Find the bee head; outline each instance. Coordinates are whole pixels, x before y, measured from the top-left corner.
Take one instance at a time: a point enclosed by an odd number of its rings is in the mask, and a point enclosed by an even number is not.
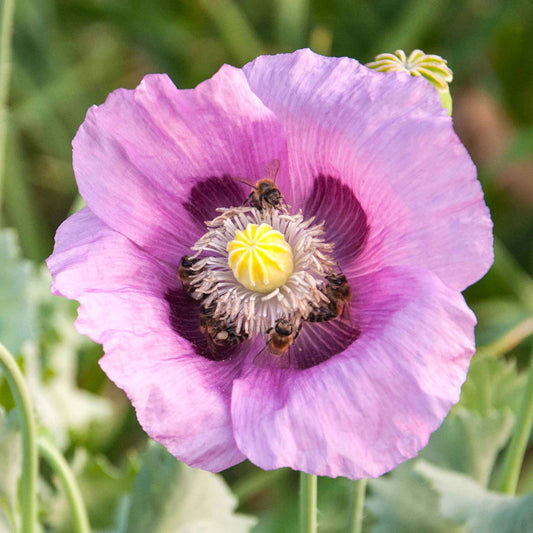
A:
[[[344,274],[333,274],[331,275],[326,276],[327,281],[333,286],[335,287],[339,287],[347,283],[347,280]]]
[[[191,268],[198,260],[198,258],[191,258],[190,256],[186,255],[182,257],[181,262],[181,266],[185,268]]]
[[[267,202],[271,205],[277,206],[280,202],[281,198],[281,194],[280,191],[276,188],[272,188],[264,195]]]
[[[257,190],[260,197],[268,204],[275,207],[278,206],[281,200],[282,196],[280,191],[277,187],[275,182],[268,179],[258,181]]]
[[[281,336],[288,336],[292,334],[293,332],[293,327],[291,323],[287,320],[282,318],[276,321],[275,330],[276,333]]]

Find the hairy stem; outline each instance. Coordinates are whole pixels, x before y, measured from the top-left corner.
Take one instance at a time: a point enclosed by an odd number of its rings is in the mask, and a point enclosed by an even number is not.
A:
[[[37,470],[38,462],[36,442],[36,426],[28,389],[23,376],[14,358],[0,342],[0,366],[4,371],[19,414],[22,437],[22,448],[23,446],[21,480],[19,489],[21,514],[22,515],[21,528],[22,533],[31,533],[35,530],[36,518],[36,496],[35,492],[37,479]]]
[[[315,533],[317,530],[317,476],[308,474],[301,472],[300,475],[300,529],[301,533]]]
[[[73,530],[79,533],[90,533],[90,528],[87,513],[83,499],[80,490],[73,473],[65,459],[56,447],[46,439],[38,438],[38,447],[39,453],[60,479],[64,488],[71,511],[73,519]]]
[[[355,484],[353,498],[351,503],[350,524],[349,531],[352,533],[361,533],[362,531],[364,511],[364,504],[366,492],[367,480],[365,479],[359,479]]]

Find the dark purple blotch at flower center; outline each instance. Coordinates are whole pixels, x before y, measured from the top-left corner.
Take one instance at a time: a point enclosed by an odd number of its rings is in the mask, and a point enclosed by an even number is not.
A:
[[[254,356],[256,365],[300,369],[305,369],[321,363],[343,351],[361,335],[361,324],[358,320],[357,303],[353,298],[347,302],[338,317],[332,317],[335,302],[322,301],[317,305],[329,317],[325,320],[318,318],[316,312],[309,313],[278,307],[270,320],[285,317],[296,317],[298,332],[294,342],[283,356],[269,354],[268,348],[268,331],[275,327],[275,322],[247,335],[246,339],[233,345],[215,345],[200,325],[202,308],[206,295],[192,295],[179,283],[173,287],[169,287],[165,296],[169,305],[171,326],[176,333],[190,342],[200,356],[217,361]],[[320,241],[332,251],[328,264],[329,272],[337,273],[341,277],[346,272],[347,284],[351,285],[350,272],[358,256],[364,249],[368,234],[368,226],[366,214],[351,189],[337,178],[331,176],[319,175],[313,180],[311,189],[302,206],[292,206],[284,217],[301,210],[302,225],[323,224]],[[184,205],[201,233],[207,230],[206,223],[220,216],[223,208],[241,207],[249,192],[247,187],[228,175],[219,177],[215,176],[199,180],[192,189]],[[314,272],[313,277],[318,278],[318,288],[324,292],[326,271],[320,277]],[[228,322],[232,332],[239,326],[238,318]],[[199,260],[209,253],[198,251]],[[316,250],[319,257],[322,251]]]

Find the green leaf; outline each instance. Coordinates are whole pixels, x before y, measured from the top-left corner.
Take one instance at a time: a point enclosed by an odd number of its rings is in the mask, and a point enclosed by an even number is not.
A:
[[[20,434],[12,417],[5,415],[4,411],[0,407],[0,531],[16,531],[19,523],[19,518],[17,512],[17,489],[21,468],[21,451]]]
[[[433,434],[427,447],[421,452],[420,456],[439,466],[452,469],[469,475],[483,485],[487,485],[498,454],[510,438],[515,419],[510,411],[497,411],[493,410],[485,416],[467,410],[463,407],[457,407],[447,418],[441,427]]]
[[[458,533],[463,531],[449,520],[440,516],[439,511],[439,495],[424,478],[412,470],[415,462],[411,461],[400,466],[388,475],[379,479],[369,480],[370,492],[366,500],[366,506],[375,518],[377,522],[372,529],[373,533]]]
[[[119,532],[144,533],[148,531],[152,533],[164,532],[243,533],[250,531],[256,522],[255,518],[233,513],[237,505],[237,500],[225,483],[221,476],[204,471],[190,468],[179,462],[160,445],[152,443],[144,455],[141,469],[135,482],[135,486],[129,502],[128,509],[119,528]]]
[[[516,415],[520,408],[520,404],[527,376],[518,373],[514,362],[505,360],[501,358],[487,357],[482,358],[474,357],[471,363],[467,379],[462,389],[460,405],[472,411],[485,415],[495,409],[502,411],[509,409]]]
[[[0,340],[7,348],[11,352],[15,354],[19,353],[25,341],[37,339],[37,310],[32,289],[33,269],[31,263],[21,259],[15,231],[10,229],[0,230]]]
[[[514,420],[510,411],[505,412],[492,410],[486,417],[461,407],[454,410],[439,429],[432,436],[428,445],[420,454],[419,458],[400,466],[389,475],[379,479],[370,481],[371,493],[368,499],[368,508],[378,521],[373,531],[378,533],[395,532],[451,532],[462,531],[463,522],[455,520],[454,516],[442,512],[438,487],[426,476],[422,475],[419,468],[420,464],[426,465],[450,476],[455,475],[467,480],[482,491],[482,487],[487,485],[498,454],[510,437]],[[482,532],[483,528],[471,530]],[[433,461],[433,465],[425,460]]]
[[[420,460],[416,466],[416,472],[425,478],[431,485],[433,490],[439,493],[439,506],[442,516],[458,525],[466,526],[466,533],[526,533],[533,530],[533,493],[519,498],[509,496],[485,490],[470,478],[464,475],[444,470]]]
[[[432,463],[437,467],[445,468],[471,476],[483,486],[487,486],[499,453],[510,438],[515,418],[513,413],[518,407],[521,392],[524,386],[524,377],[518,374],[514,364],[495,358],[473,359],[467,381],[464,385],[460,403],[453,409],[439,429],[432,435],[426,448],[421,451],[419,457]],[[419,458],[400,467],[384,478],[370,481],[371,492],[368,507],[378,522],[374,530],[379,533],[391,531],[408,532],[438,532],[461,531],[463,527],[451,522],[448,516],[439,513],[439,495],[419,473],[416,466]]]

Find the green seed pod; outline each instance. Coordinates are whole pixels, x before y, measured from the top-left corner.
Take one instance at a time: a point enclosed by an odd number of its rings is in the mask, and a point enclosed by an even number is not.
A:
[[[438,55],[426,54],[417,48],[407,57],[403,50],[396,50],[394,54],[388,53],[380,54],[376,56],[374,61],[367,64],[367,67],[383,72],[388,72],[397,71],[406,72],[413,76],[421,76],[428,80],[438,91],[443,106],[447,111],[450,116],[452,112],[452,100],[449,88],[449,84],[453,78],[453,72],[447,65],[447,61]]]

